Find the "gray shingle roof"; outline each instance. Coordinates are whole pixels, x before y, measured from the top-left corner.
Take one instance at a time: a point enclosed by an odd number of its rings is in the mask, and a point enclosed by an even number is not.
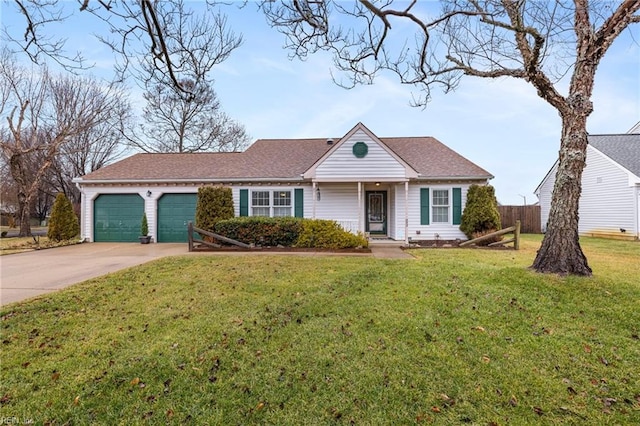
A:
[[[618,135],[589,135],[588,140],[589,144],[640,178],[640,134],[620,134]]]
[[[226,153],[152,154],[137,154],[81,177],[84,182],[95,180],[133,181],[158,180],[207,180],[240,179],[297,179],[341,139],[336,137],[334,145],[327,145],[327,138],[315,138],[313,139],[259,139],[244,152]],[[424,178],[466,178],[485,179],[493,177],[490,173],[460,155],[432,137],[404,137],[400,138],[379,138],[383,143]]]

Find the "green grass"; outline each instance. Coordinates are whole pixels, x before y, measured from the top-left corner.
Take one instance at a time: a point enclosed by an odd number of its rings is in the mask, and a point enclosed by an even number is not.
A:
[[[521,250],[427,249],[413,251],[416,260],[390,260],[356,257],[234,256],[201,255],[169,258],[90,281],[34,301],[11,305],[2,310],[1,418],[33,419],[38,424],[365,424],[493,424],[504,425],[557,424],[640,424],[640,243],[584,239],[583,246],[594,270],[595,278],[543,276],[528,270],[540,241],[539,236],[526,236]]]

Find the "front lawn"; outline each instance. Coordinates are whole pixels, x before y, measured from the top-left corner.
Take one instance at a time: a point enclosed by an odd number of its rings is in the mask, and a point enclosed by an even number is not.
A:
[[[227,256],[208,254],[169,258],[93,280],[31,302],[11,305],[2,309],[2,358],[0,388],[0,417],[45,424],[291,424],[477,424],[481,425],[584,424],[640,424],[640,243],[586,239],[582,242],[596,277],[591,278],[544,276],[528,271],[541,237],[526,235],[521,250],[425,249],[412,251],[418,260],[386,260],[367,257]]]

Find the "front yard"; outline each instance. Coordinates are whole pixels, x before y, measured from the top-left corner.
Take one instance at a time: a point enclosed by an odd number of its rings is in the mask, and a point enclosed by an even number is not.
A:
[[[582,243],[595,275],[592,279],[545,276],[528,271],[541,237],[526,235],[521,250],[426,249],[412,251],[418,260],[387,260],[357,257],[225,256],[210,254],[170,258],[93,280],[32,302],[10,305],[2,309],[2,358],[0,388],[0,417],[45,424],[431,424],[525,425],[534,424],[640,424],[640,243],[587,239]]]

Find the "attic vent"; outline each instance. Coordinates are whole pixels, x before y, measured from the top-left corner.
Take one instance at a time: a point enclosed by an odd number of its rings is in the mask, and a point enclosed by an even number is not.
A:
[[[328,138],[326,142],[327,144],[328,145],[333,145],[334,141],[334,140],[330,138],[329,139]]]

